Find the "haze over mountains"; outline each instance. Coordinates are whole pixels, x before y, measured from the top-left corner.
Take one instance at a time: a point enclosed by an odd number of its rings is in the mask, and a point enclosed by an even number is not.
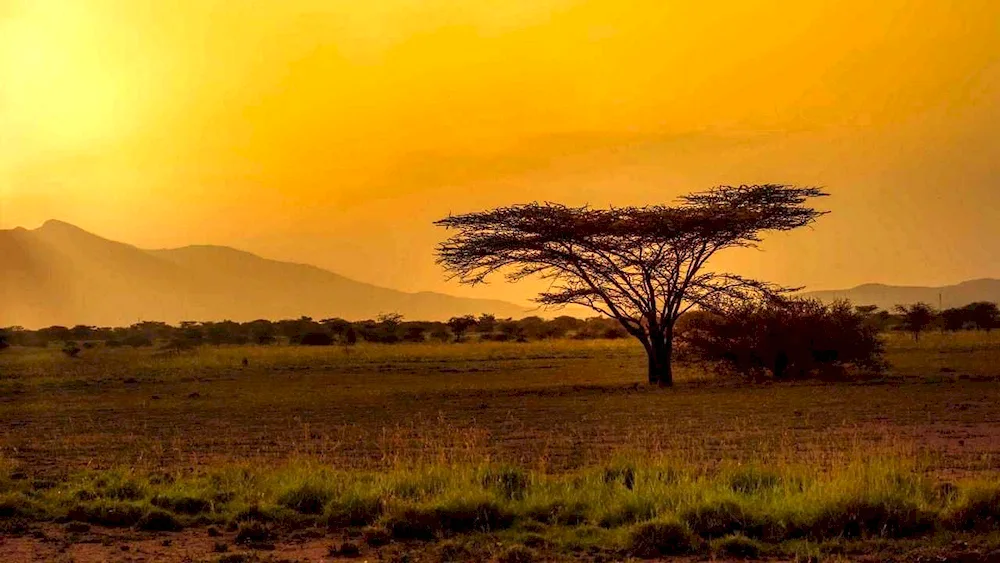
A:
[[[303,315],[318,318],[340,317],[350,320],[373,318],[382,313],[399,313],[412,320],[445,320],[456,315],[490,313],[503,317],[524,317],[538,312],[504,301],[460,298],[433,292],[408,293],[359,282],[313,266],[271,260],[231,248],[216,246],[193,246],[164,250],[148,250],[106,239],[63,222],[51,220],[38,229],[0,230],[0,326],[37,327],[84,324],[104,326],[128,325],[144,319],[169,322],[299,318]],[[846,298],[858,305],[876,305],[884,309],[920,301],[953,308],[977,301],[1000,301],[1000,279],[983,279],[942,287],[907,287],[868,283],[851,289],[807,292],[801,295],[827,301]]]
[[[802,296],[816,298],[826,303],[838,299],[846,299],[858,305],[875,305],[882,309],[891,310],[897,305],[923,302],[933,306],[946,308],[959,307],[978,301],[1000,302],[1000,279],[980,279],[947,286],[935,287],[895,286],[880,284],[865,284],[849,289],[805,292]]]
[[[337,317],[353,320],[372,318],[381,313],[399,313],[412,320],[445,320],[455,315],[489,313],[502,317],[522,317],[531,314],[528,308],[501,301],[460,298],[432,292],[407,293],[358,282],[316,267],[270,260],[227,247],[195,246],[166,250],[147,250],[103,238],[63,222],[49,221],[36,230],[17,229],[0,231],[0,326],[22,326],[33,328],[54,325],[77,325],[122,326],[146,319],[176,323],[184,320],[205,321],[297,318],[304,315],[319,319]]]

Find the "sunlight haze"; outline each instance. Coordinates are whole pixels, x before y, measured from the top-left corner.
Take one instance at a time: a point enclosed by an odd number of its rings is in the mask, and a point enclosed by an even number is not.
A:
[[[493,284],[470,288],[447,282],[434,260],[434,245],[447,234],[430,223],[449,214],[536,200],[600,206],[667,203],[679,195],[719,184],[774,182],[824,186],[833,196],[820,203],[832,212],[809,231],[771,238],[760,251],[735,254],[719,262],[743,274],[821,290],[871,282],[930,285],[999,275],[1000,137],[1000,3],[991,0],[935,1],[614,1],[304,0],[266,1],[0,0],[0,228],[35,227],[53,217],[146,249],[203,244],[229,245],[273,258],[317,265],[354,279],[407,291],[430,290],[526,303],[538,286]]]

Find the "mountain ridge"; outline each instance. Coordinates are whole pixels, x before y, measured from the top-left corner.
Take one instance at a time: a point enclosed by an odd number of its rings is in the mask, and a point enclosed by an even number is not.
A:
[[[827,302],[839,299],[847,299],[858,305],[875,305],[882,309],[890,310],[897,305],[910,305],[917,302],[925,302],[935,307],[950,308],[963,306],[973,302],[982,301],[1000,302],[1000,279],[986,277],[968,280],[953,284],[940,286],[922,286],[894,285],[878,283],[866,283],[851,288],[801,292],[800,296],[814,298]]]
[[[273,319],[306,316],[317,318],[341,317],[350,320],[370,319],[382,313],[398,313],[415,320],[444,320],[456,315],[490,313],[505,318],[531,315],[530,308],[497,300],[464,298],[431,291],[404,292],[354,280],[313,265],[272,260],[247,251],[219,245],[190,245],[178,248],[146,249],[102,237],[63,221],[49,220],[33,231],[19,227],[0,231],[0,254],[6,258],[0,269],[0,325],[33,327],[84,324],[106,326],[128,325],[143,319],[168,322]]]

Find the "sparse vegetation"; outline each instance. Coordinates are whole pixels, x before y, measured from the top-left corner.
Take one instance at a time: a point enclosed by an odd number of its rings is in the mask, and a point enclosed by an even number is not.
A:
[[[625,340],[579,341],[359,344],[353,348],[265,346],[199,347],[188,353],[165,355],[154,349],[91,349],[72,360],[56,349],[12,348],[0,356],[4,375],[0,413],[10,421],[0,462],[0,518],[4,534],[26,534],[47,522],[67,522],[91,536],[110,526],[122,534],[219,529],[211,537],[231,555],[270,549],[301,533],[318,534],[338,553],[344,537],[353,537],[363,554],[409,545],[458,560],[546,560],[561,554],[592,553],[613,560],[633,556],[789,557],[882,549],[889,545],[935,545],[952,537],[968,541],[1000,532],[1000,482],[994,468],[992,439],[973,426],[998,414],[994,366],[1000,358],[994,335],[981,332],[926,332],[918,343],[902,334],[883,334],[891,370],[866,383],[743,385],[688,365],[678,368],[678,387],[669,393],[634,387],[642,351]],[[480,552],[482,537],[503,547]],[[51,417],[55,394],[64,417]],[[893,428],[883,425],[885,412],[893,412]],[[937,437],[919,447],[920,436]]]

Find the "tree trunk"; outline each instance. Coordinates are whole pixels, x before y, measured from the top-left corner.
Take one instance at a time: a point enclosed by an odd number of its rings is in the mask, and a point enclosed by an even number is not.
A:
[[[647,349],[648,359],[648,374],[649,384],[656,384],[662,387],[668,387],[673,385],[672,362],[672,338],[652,335]]]

